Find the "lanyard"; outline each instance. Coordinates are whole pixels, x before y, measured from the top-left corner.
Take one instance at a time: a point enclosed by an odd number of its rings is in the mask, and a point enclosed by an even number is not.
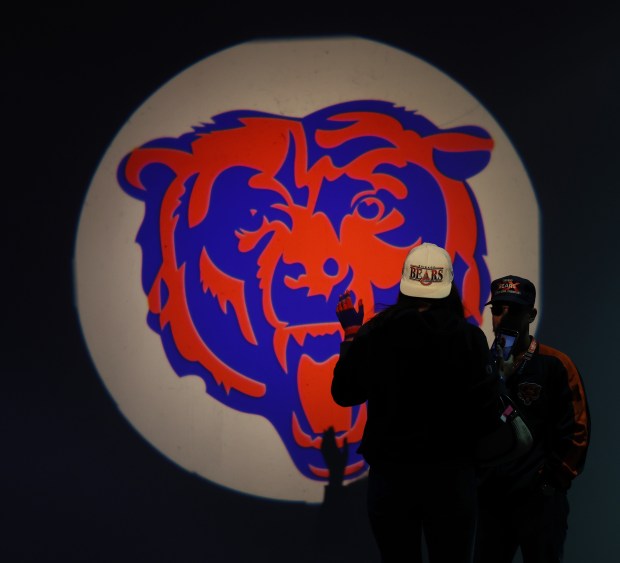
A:
[[[527,351],[519,361],[515,367],[514,373],[519,375],[523,372],[524,368],[527,363],[532,358],[537,346],[537,342],[533,336]]]

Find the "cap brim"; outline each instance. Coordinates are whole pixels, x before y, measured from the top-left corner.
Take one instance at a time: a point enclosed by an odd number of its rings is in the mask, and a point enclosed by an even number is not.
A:
[[[495,303],[502,302],[513,303],[525,306],[533,306],[533,303],[530,303],[522,299],[517,296],[507,293],[495,297],[488,301],[485,306]]]
[[[452,283],[436,283],[426,286],[422,285],[419,281],[410,281],[405,279],[401,279],[400,286],[400,291],[405,295],[412,297],[416,297],[434,299],[441,299],[447,297],[450,293]]]

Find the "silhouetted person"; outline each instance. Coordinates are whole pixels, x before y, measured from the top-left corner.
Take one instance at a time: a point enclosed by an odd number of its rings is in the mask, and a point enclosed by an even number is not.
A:
[[[572,482],[583,470],[590,439],[590,419],[583,382],[577,368],[567,355],[538,342],[528,331],[537,314],[535,306],[536,291],[534,284],[525,278],[510,275],[493,281],[491,285],[491,309],[494,332],[501,328],[518,331],[519,335],[512,349],[514,353],[505,364],[503,372],[507,391],[527,423],[533,436],[533,447],[521,459],[484,471],[480,488],[480,517],[478,537],[477,561],[481,563],[511,563],[519,546],[525,563],[557,563],[562,561],[569,509],[567,494]]]
[[[468,563],[472,562],[477,509],[474,453],[478,437],[496,427],[498,413],[498,378],[486,371],[489,355],[488,341],[482,330],[466,321],[461,300],[453,280],[453,268],[449,253],[436,245],[424,243],[410,250],[404,264],[397,303],[363,324],[363,302],[355,310],[349,291],[342,295],[336,311],[345,334],[330,390],[336,403],[344,407],[367,403],[367,420],[359,451],[369,465],[367,509],[371,527],[384,562],[422,561],[422,533],[426,542],[430,561],[441,563]]]

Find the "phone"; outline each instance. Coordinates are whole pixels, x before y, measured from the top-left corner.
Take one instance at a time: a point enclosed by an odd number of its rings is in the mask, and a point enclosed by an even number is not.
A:
[[[519,332],[514,330],[501,328],[496,332],[496,336],[493,345],[493,349],[495,353],[499,353],[498,348],[502,348],[502,355],[504,361],[508,360],[519,335]]]

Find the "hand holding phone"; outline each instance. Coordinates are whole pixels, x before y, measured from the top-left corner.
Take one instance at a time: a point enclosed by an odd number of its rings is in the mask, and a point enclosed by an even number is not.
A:
[[[513,349],[519,334],[517,331],[501,328],[496,331],[496,335],[491,349],[492,353],[496,360],[499,373],[502,379],[506,380],[511,376],[514,370],[514,364]]]
[[[501,357],[503,361],[507,361],[512,354],[512,351],[519,335],[518,331],[503,328],[499,328],[496,333],[495,339],[493,343],[493,351],[497,358]]]

